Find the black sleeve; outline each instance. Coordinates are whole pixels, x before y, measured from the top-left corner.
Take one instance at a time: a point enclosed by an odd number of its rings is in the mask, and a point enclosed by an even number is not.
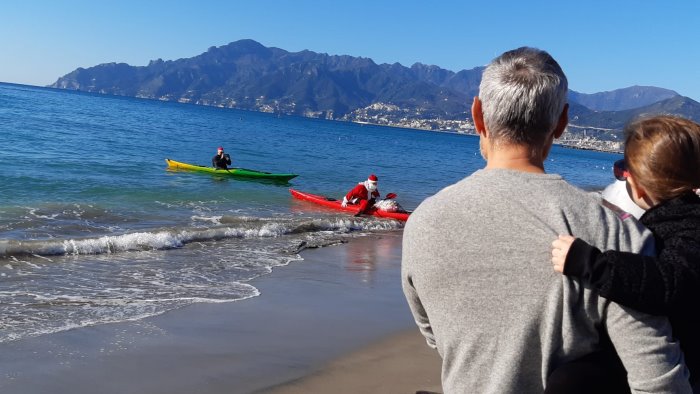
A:
[[[564,269],[564,274],[568,276],[574,276],[583,279],[586,284],[590,282],[594,267],[598,262],[597,258],[601,254],[600,250],[585,242],[578,238],[576,238],[570,247],[566,257]]]
[[[225,154],[226,163],[227,165],[231,165],[231,159],[229,154]]]
[[[214,155],[216,156],[213,156],[211,163],[212,161],[212,167],[217,167],[217,158],[218,156]]]
[[[695,298],[699,284],[697,268],[687,258],[681,257],[666,248],[658,257],[648,256],[626,252],[612,251],[603,252],[581,240],[576,238],[570,249],[565,262],[564,274],[580,278],[584,285],[598,290],[603,297],[622,305],[650,314],[666,314]]]

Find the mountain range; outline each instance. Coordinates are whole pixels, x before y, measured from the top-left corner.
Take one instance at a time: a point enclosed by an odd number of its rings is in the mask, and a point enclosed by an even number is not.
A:
[[[377,64],[370,58],[331,55],[309,51],[291,52],[272,47],[266,47],[255,41],[246,39],[218,47],[212,47],[198,56],[175,60],[154,60],[145,66],[133,66],[122,63],[108,63],[86,68],[79,68],[60,78],[49,87],[106,94],[126,96],[332,119],[358,121],[359,113],[373,107],[381,118],[419,119],[462,120],[470,118],[471,98],[477,95],[483,67],[455,72],[432,65],[417,63],[408,68],[400,64]],[[671,113],[700,121],[700,103],[670,90],[654,87],[635,86],[608,92],[587,94],[569,91],[571,125],[600,131],[599,135],[617,139],[619,129],[632,118],[641,114]]]

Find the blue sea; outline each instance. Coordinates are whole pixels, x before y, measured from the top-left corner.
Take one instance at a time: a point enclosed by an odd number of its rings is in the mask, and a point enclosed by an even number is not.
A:
[[[165,102],[73,92],[0,83],[0,343],[83,326],[138,319],[199,302],[242,301],[260,294],[250,282],[294,261],[304,264],[298,253],[305,248],[352,242],[352,238],[401,231],[402,222],[371,217],[354,217],[316,207],[290,197],[289,187],[339,198],[371,173],[378,175],[381,195],[393,191],[402,207],[412,210],[425,198],[484,166],[475,136],[364,125]],[[571,182],[587,190],[599,190],[612,181],[612,164],[620,155],[555,147],[547,162],[547,171],[559,173]],[[207,166],[219,145],[233,158],[233,165],[262,171],[300,174],[287,184],[225,178],[199,173],[166,170],[165,158]]]

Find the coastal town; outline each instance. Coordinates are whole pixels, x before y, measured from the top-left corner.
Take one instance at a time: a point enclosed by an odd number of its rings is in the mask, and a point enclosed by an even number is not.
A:
[[[376,103],[364,108],[356,110],[339,119],[361,124],[367,124],[443,132],[451,132],[461,134],[476,135],[473,123],[465,113],[463,119],[458,120],[452,119],[442,119],[438,117],[431,118],[422,113],[409,111],[390,104]],[[569,124],[561,139],[555,141],[555,144],[577,149],[594,150],[608,152],[621,153],[624,148],[621,131]]]

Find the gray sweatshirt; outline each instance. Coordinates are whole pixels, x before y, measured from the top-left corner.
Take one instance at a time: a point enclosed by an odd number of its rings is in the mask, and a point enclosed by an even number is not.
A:
[[[567,277],[553,271],[550,257],[551,243],[559,234],[573,234],[603,250],[612,249],[637,252],[651,252],[653,237],[632,218],[623,219],[600,205],[600,198],[569,185],[559,175],[526,173],[507,170],[481,170],[424,201],[411,216],[403,230],[402,285],[414,318],[429,346],[436,348],[442,358],[442,382],[445,393],[542,393],[548,376],[556,367],[597,350],[599,346],[600,330],[606,330],[628,373],[628,380],[633,392],[685,393],[690,391],[688,375],[678,343],[672,340],[670,326],[665,317],[651,316],[611,303]]]

